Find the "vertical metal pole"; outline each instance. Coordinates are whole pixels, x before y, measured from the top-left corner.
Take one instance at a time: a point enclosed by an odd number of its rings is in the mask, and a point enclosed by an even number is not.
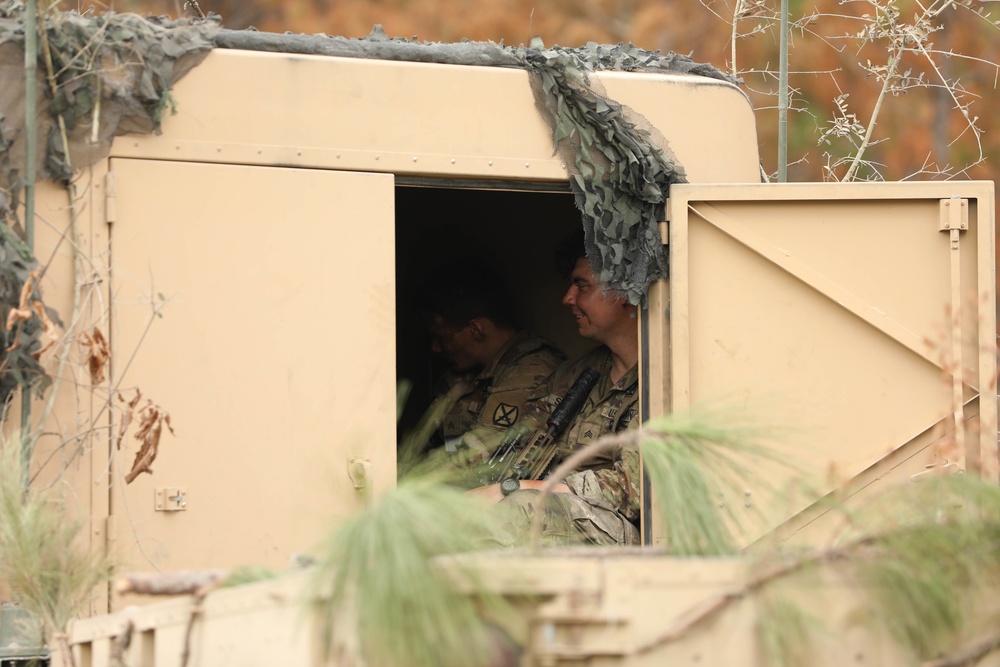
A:
[[[25,168],[25,242],[33,254],[34,234],[36,160],[37,126],[37,101],[36,97],[38,40],[37,0],[27,0],[25,15],[25,86],[26,99]],[[32,442],[30,430],[31,412],[31,400],[30,391],[27,386],[21,386],[22,485],[26,491],[29,486]]]
[[[37,0],[28,0],[25,15],[25,77],[26,105],[26,128],[25,145],[26,149],[25,170],[25,241],[28,247],[33,250],[34,231],[36,157],[37,131],[36,125],[37,103],[36,93],[37,85],[38,26],[37,15]]]
[[[779,67],[778,134],[778,182],[787,182],[787,135],[788,113],[788,0],[781,0],[780,13]]]

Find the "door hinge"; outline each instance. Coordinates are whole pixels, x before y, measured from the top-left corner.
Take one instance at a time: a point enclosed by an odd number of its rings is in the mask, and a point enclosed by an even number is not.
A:
[[[954,197],[947,199],[939,200],[939,231],[947,231],[951,233],[952,248],[957,248],[959,232],[969,230],[969,210],[968,199]]]
[[[113,544],[117,539],[116,521],[113,515],[110,515],[105,518],[105,540],[108,545]]]
[[[109,171],[106,176],[105,183],[105,222],[110,225],[117,220],[115,174],[113,171]]]
[[[669,245],[669,221],[661,221],[657,223],[661,239],[661,245]]]

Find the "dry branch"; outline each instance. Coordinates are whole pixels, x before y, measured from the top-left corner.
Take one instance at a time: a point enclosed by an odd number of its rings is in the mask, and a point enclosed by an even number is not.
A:
[[[196,594],[203,589],[208,589],[216,586],[228,576],[228,570],[215,569],[211,570],[187,570],[165,573],[125,573],[116,581],[116,589],[119,594],[170,595]]]
[[[131,643],[135,628],[135,622],[129,619],[121,634],[114,637],[109,657],[109,662],[112,667],[126,667],[125,655]]]
[[[1000,635],[994,635],[970,647],[966,650],[949,656],[923,663],[923,667],[966,667],[977,664],[985,657],[1000,650]]]
[[[116,441],[116,449],[121,449],[121,443],[134,416],[136,406],[139,402],[142,395],[140,390],[136,388],[136,393],[133,399],[126,401],[120,392],[118,395],[118,400],[126,404],[126,408],[123,414]]]

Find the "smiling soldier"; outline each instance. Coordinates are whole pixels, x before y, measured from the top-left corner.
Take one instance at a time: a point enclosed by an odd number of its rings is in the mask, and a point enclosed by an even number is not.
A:
[[[576,359],[563,363],[530,403],[528,420],[542,425],[586,369],[597,371],[598,379],[570,424],[555,440],[556,453],[548,471],[577,451],[603,436],[638,427],[638,324],[636,307],[630,304],[624,294],[610,290],[597,280],[584,253],[583,237],[580,233],[566,244],[562,262],[570,271],[570,284],[562,300],[575,319],[581,336],[601,344]],[[548,540],[563,543],[580,542],[603,545],[630,545],[639,543],[640,481],[639,456],[636,448],[619,448],[593,458],[555,487],[552,501],[544,508],[543,535]],[[536,511],[538,491],[544,483],[544,479],[525,479],[512,484],[494,484],[474,489],[471,493],[499,502],[512,511],[511,534],[513,542],[522,539]]]

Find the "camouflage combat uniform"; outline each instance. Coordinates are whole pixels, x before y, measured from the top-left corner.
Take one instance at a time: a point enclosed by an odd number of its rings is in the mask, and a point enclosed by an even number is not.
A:
[[[441,428],[447,448],[452,451],[460,440],[466,446],[484,453],[497,445],[508,428],[520,424],[525,414],[526,403],[566,357],[550,342],[522,331],[517,334],[500,352],[493,364],[486,367],[474,377],[461,378],[471,390],[461,395],[443,419]]]
[[[596,544],[637,544],[639,540],[637,528],[640,511],[640,472],[638,448],[627,447],[598,455],[564,480],[574,493],[554,493],[555,504],[546,509],[543,534],[547,539],[558,542],[588,542]],[[610,378],[612,360],[609,348],[602,346],[560,367],[547,385],[545,395],[540,394],[531,404],[531,418],[542,421],[549,415],[574,382],[586,368],[595,368],[601,377],[574,421],[558,440],[558,451],[550,471],[574,452],[606,435],[638,427],[638,369],[634,366],[616,383],[612,384]],[[520,490],[506,497],[501,504],[514,509],[513,532],[523,531],[530,523],[538,493],[534,490]]]

